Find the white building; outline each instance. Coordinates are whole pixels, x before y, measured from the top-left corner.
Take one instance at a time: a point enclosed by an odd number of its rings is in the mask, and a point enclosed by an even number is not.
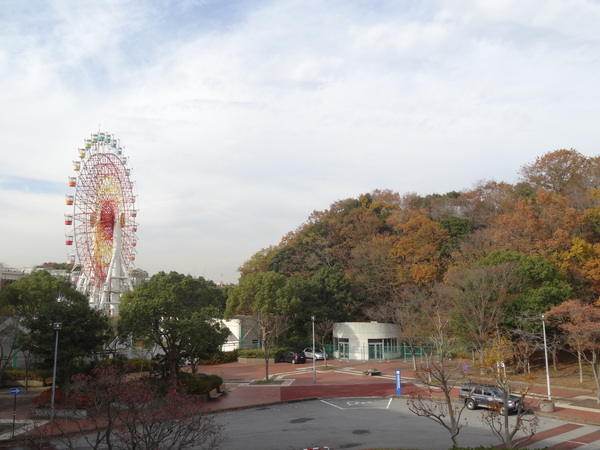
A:
[[[249,316],[238,316],[230,320],[223,320],[222,322],[230,331],[227,341],[221,346],[222,351],[230,351],[239,349],[261,348],[260,337],[260,332],[259,325],[253,317]]]
[[[333,329],[333,357],[337,359],[366,361],[370,360],[381,361],[395,359],[403,356],[402,347],[399,342],[400,329],[398,325],[385,323],[371,322],[345,322],[341,323],[335,323]]]

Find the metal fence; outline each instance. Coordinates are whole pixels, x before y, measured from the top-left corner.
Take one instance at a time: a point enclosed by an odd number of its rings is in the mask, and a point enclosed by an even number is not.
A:
[[[397,346],[390,346],[369,344],[357,345],[340,345],[335,349],[333,344],[326,344],[325,349],[329,357],[340,360],[381,361],[403,360],[408,361],[414,358],[423,359],[426,355],[430,355],[434,349],[430,346],[414,347],[404,344]]]

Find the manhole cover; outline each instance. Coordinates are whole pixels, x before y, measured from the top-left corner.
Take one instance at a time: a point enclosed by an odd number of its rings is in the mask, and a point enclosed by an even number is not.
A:
[[[297,418],[299,419],[294,419],[289,422],[294,423],[304,423],[315,419],[309,418]]]

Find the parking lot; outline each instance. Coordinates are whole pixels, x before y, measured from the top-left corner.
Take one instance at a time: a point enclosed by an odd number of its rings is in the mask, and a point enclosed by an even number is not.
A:
[[[223,450],[262,449],[300,449],[324,446],[334,449],[391,448],[434,450],[446,450],[452,446],[448,430],[428,419],[416,416],[408,410],[406,398],[377,398],[361,397],[338,399],[315,400],[275,405],[221,414],[217,420],[225,425],[225,432],[229,437],[223,446]],[[600,448],[600,429],[596,426],[572,424],[542,417],[538,434],[525,448],[543,448],[559,445],[563,448],[576,448],[578,442],[588,442],[587,448]],[[482,410],[465,410],[463,424],[458,440],[460,445],[470,447],[498,445],[500,441],[492,433],[488,425],[482,421]]]

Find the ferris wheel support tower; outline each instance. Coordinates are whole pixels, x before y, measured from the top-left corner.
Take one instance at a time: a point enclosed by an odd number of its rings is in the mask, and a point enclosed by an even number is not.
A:
[[[98,307],[103,310],[110,311],[114,313],[118,313],[118,309],[120,302],[121,295],[128,290],[133,290],[133,285],[128,273],[128,268],[122,258],[122,229],[118,220],[115,224],[113,239],[114,243],[113,251],[108,271],[108,275],[101,293]]]

